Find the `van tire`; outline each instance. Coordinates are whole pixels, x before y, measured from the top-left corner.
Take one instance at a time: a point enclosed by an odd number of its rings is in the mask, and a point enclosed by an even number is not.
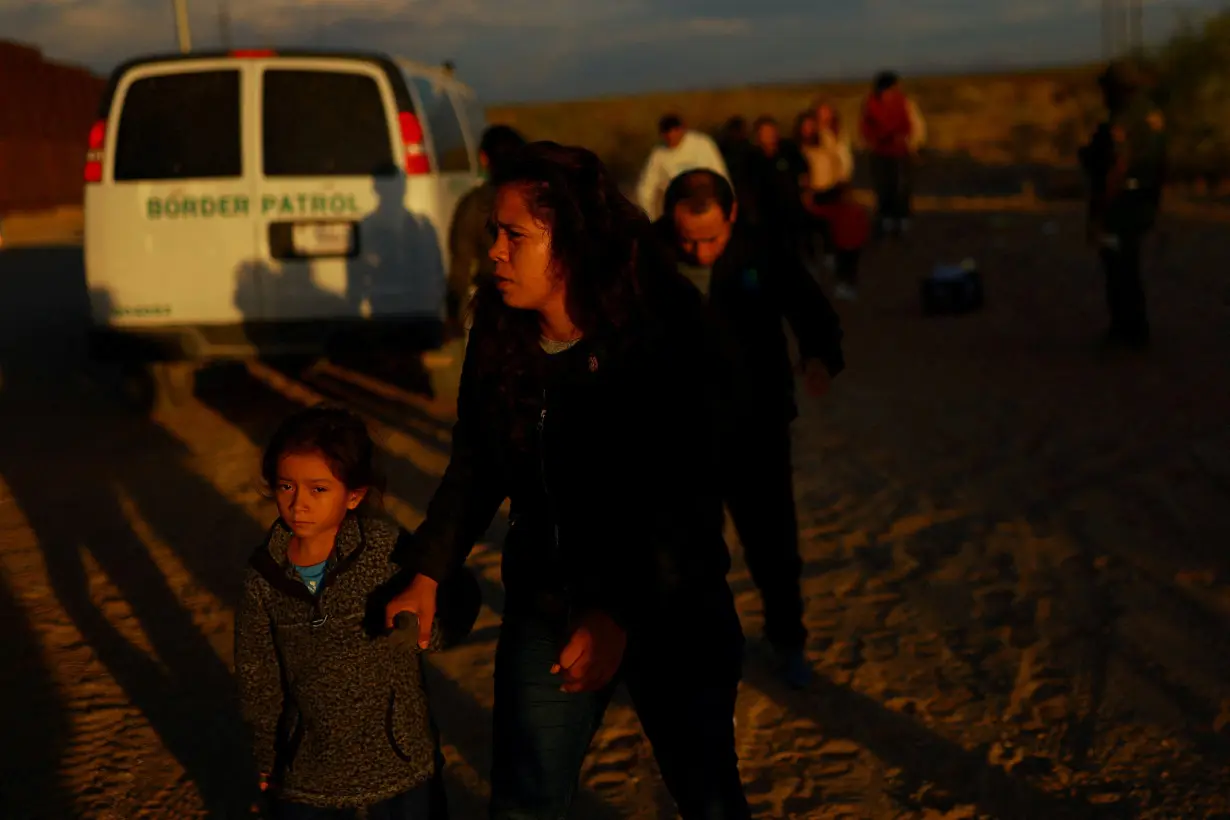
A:
[[[148,415],[159,409],[168,409],[181,406],[192,398],[195,392],[195,374],[198,367],[195,362],[161,362],[153,363],[131,362],[98,362],[91,367],[92,379],[125,410],[141,415]]]
[[[125,364],[120,368],[115,386],[119,398],[125,408],[144,415],[149,414],[155,407],[157,391],[155,382],[148,366],[140,364]]]
[[[191,361],[177,361],[175,362],[159,362],[149,365],[151,380],[155,389],[154,408],[173,408],[181,406],[195,397],[195,379],[199,364]]]
[[[88,379],[107,401],[112,402],[125,411],[147,414],[153,409],[156,398],[156,387],[148,367],[138,362],[129,362],[100,360],[93,360],[88,364],[87,375]]]

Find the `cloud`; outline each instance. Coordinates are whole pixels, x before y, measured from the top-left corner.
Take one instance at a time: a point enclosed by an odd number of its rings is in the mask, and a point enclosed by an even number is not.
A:
[[[1011,60],[1020,64],[1097,58],[1100,42],[1098,28],[1100,0],[416,0],[188,0],[195,47],[219,46],[218,2],[230,5],[232,45],[255,47],[315,47],[381,50],[429,63],[454,59],[462,76],[490,100],[537,99],[833,76],[862,76],[887,63],[906,71],[939,64],[954,66]],[[174,24],[169,0],[0,0],[0,33],[39,45],[51,56],[105,70],[132,54],[175,50]],[[1145,25],[1155,36],[1167,29],[1179,0],[1150,0]],[[1212,8],[1216,0],[1184,0],[1187,7]]]
[[[463,27],[472,29],[559,30],[593,26],[631,17],[644,8],[642,0],[621,0],[617,3],[596,2],[591,0],[431,0],[231,0],[234,19],[275,32],[294,32],[305,17],[318,24],[330,25],[358,19],[413,25],[421,30],[437,30]]]
[[[700,17],[685,20],[680,27],[682,33],[700,36],[733,36],[750,32],[754,27],[753,22],[745,18],[725,18]]]

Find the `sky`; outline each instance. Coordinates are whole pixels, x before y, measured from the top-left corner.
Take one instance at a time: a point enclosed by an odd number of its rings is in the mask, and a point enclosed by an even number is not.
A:
[[[580,98],[660,90],[707,88],[767,82],[863,78],[884,67],[908,73],[1026,67],[1092,61],[1100,57],[1100,0],[188,0],[194,48],[218,48],[222,42],[218,8],[229,5],[232,47],[311,47],[377,50],[430,63],[453,60],[460,76],[489,103]],[[0,0],[0,37],[35,44],[50,58],[82,64],[104,73],[129,56],[177,49],[171,0]],[[1151,39],[1163,38],[1184,14],[1200,15],[1230,3],[1213,0],[1145,0],[1145,30]]]

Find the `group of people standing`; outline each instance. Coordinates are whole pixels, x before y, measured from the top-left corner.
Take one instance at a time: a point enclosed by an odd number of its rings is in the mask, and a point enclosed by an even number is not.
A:
[[[585,756],[617,684],[625,683],[679,814],[686,820],[746,820],[752,815],[740,783],[734,717],[745,639],[730,587],[724,511],[729,511],[763,602],[764,636],[784,682],[803,689],[810,681],[789,427],[799,411],[783,319],[797,336],[803,382],[818,397],[845,367],[840,322],[800,254],[811,217],[825,221],[835,250],[849,249],[851,150],[834,109],[819,104],[799,119],[791,142],[765,117],[743,138],[735,121],[722,150],[674,117],[662,120],[664,144],[645,167],[636,204],[623,194],[599,158],[586,149],[525,140],[505,125],[487,129],[480,154],[489,179],[460,203],[451,231],[453,314],[468,330],[449,465],[415,533],[405,532],[381,511],[373,444],[361,419],[343,408],[313,407],[285,421],[266,450],[261,472],[280,515],[250,561],[236,625],[236,674],[268,810],[276,818],[445,819],[444,763],[420,653],[457,643],[469,633],[482,599],[465,561],[506,500],[510,512],[500,571],[506,595],[495,656],[490,818],[559,820],[569,813]],[[1155,205],[1149,157],[1160,128],[1152,110],[1118,99],[1103,154],[1090,153],[1087,165],[1105,177],[1105,193],[1093,210],[1125,305],[1137,240]],[[908,179],[920,121],[887,75],[864,107],[861,131],[871,149],[882,230],[903,231],[909,216]],[[396,624],[413,615],[409,642],[397,642]]]
[[[750,125],[739,115],[728,120],[716,141],[704,134],[688,129],[678,115],[663,116],[659,128],[662,143],[652,151],[637,185],[637,200],[652,218],[660,214],[667,183],[684,170],[707,167],[730,180],[738,196],[740,219],[796,250],[812,268],[820,240],[825,264],[837,274],[836,297],[849,301],[857,298],[856,284],[860,253],[870,236],[901,235],[908,229],[911,209],[913,165],[926,137],[925,123],[915,102],[902,91],[897,75],[887,72],[877,76],[863,107],[855,134],[846,128],[835,105],[820,99],[794,120],[792,134],[784,135],[780,123],[771,116],[761,116]],[[852,197],[855,141],[866,147],[877,203],[874,223]]]
[[[481,140],[488,180],[459,205],[451,233],[457,279],[453,307],[468,330],[449,465],[415,533],[404,532],[381,513],[372,444],[360,420],[341,408],[313,408],[286,421],[266,451],[263,472],[280,518],[252,557],[236,629],[236,669],[269,810],[280,818],[446,817],[440,749],[418,653],[460,641],[477,617],[476,585],[464,562],[505,501],[511,505],[501,573],[506,595],[495,658],[490,817],[561,819],[574,799],[584,758],[617,683],[626,684],[667,786],[683,818],[751,818],[739,775],[733,720],[744,651],[744,634],[726,576],[732,563],[724,534],[726,508],[738,527],[749,569],[764,599],[764,634],[780,676],[795,688],[810,683],[789,428],[798,410],[783,317],[799,339],[805,384],[818,395],[844,367],[839,319],[800,259],[739,218],[736,191],[725,175],[705,168],[685,170],[668,182],[656,220],[623,194],[600,160],[587,149],[524,140],[509,128],[494,125]],[[402,612],[418,622],[411,652],[393,640]]]

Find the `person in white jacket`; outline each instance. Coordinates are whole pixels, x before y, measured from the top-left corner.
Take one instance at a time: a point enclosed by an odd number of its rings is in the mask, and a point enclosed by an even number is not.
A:
[[[671,181],[682,173],[698,169],[707,169],[717,172],[729,181],[730,175],[719,148],[713,139],[702,133],[687,129],[681,118],[674,114],[661,117],[658,130],[664,144],[655,147],[650,154],[637,185],[637,202],[654,222],[661,217],[665,192]]]
[[[835,108],[826,102],[817,100],[810,112],[798,124],[800,148],[809,168],[808,187],[813,198],[830,202],[841,198],[841,189],[851,182],[854,170],[854,162],[851,142],[848,135],[841,125],[840,118]]]

